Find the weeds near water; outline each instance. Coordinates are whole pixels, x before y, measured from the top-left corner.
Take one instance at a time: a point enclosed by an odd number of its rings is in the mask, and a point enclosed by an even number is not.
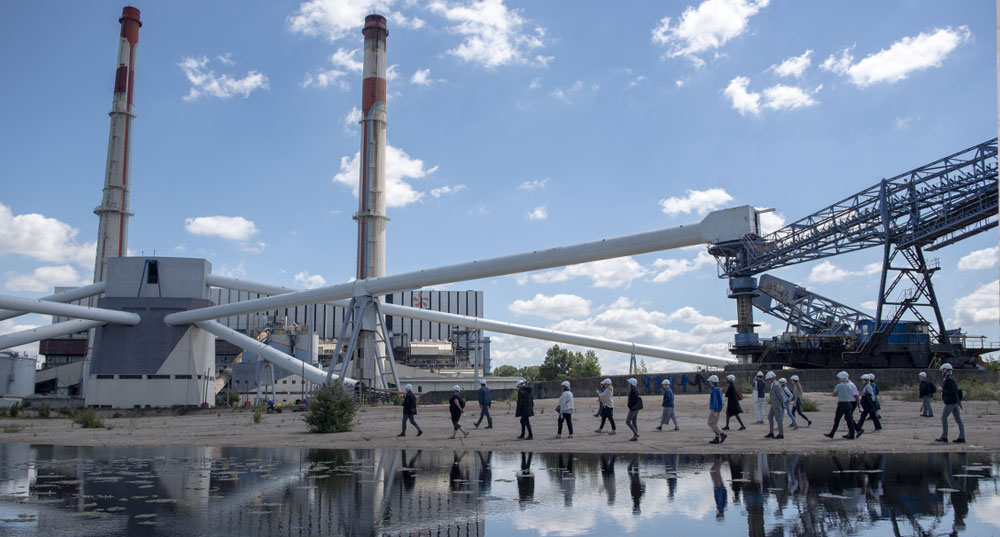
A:
[[[71,417],[73,422],[79,425],[83,428],[105,428],[103,421],[97,414],[96,411],[90,408],[84,408]]]
[[[802,410],[805,412],[818,412],[818,404],[814,400],[804,397],[802,397]]]
[[[51,408],[48,404],[42,404],[37,410],[38,417],[45,419],[50,418]]]
[[[254,424],[260,424],[262,420],[263,414],[262,410],[259,407],[254,410],[252,419]]]
[[[7,426],[3,428],[3,432],[6,433],[15,433],[20,432],[24,428],[20,426]]]
[[[15,402],[12,406],[9,407],[8,412],[9,416],[12,418],[16,418],[18,415],[21,408],[19,402]]]

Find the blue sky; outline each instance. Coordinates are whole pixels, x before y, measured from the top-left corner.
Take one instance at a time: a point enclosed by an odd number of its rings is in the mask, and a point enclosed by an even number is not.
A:
[[[696,222],[710,209],[745,204],[776,208],[769,225],[794,220],[886,178],[996,136],[996,12],[987,2],[807,2],[731,0],[632,3],[614,10],[605,3],[309,0],[304,2],[160,2],[143,5],[136,77],[130,252],[209,258],[217,272],[278,284],[308,286],[346,281],[354,271],[356,162],[363,16],[375,8],[389,18],[389,213],[387,270],[388,274]],[[0,87],[0,292],[39,297],[54,285],[89,282],[105,162],[121,2],[22,2],[0,4],[0,68],[9,75]],[[725,356],[736,310],[704,249],[684,249],[559,270],[449,285],[486,291],[486,316]],[[998,341],[997,235],[990,231],[937,252],[942,268],[934,281],[949,324]],[[773,272],[837,300],[863,309],[877,297],[877,277],[866,267],[880,260],[880,251],[872,250]],[[546,343],[495,335],[493,363],[539,363]],[[30,315],[0,325],[3,332],[48,321]],[[603,353],[607,369],[624,369],[628,357]],[[764,336],[784,327],[758,313]]]

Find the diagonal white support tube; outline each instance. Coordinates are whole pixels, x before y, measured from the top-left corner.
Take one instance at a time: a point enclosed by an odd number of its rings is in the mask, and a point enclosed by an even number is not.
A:
[[[55,315],[60,316],[129,325],[136,325],[142,320],[138,314],[121,311],[66,304],[42,300],[4,295],[0,295],[0,307],[10,308],[14,310],[32,313]]]
[[[315,289],[170,314],[165,317],[166,324],[177,325],[287,307],[326,302],[364,295],[376,296],[402,290],[519,273],[695,245],[742,238],[745,234],[757,232],[755,209],[749,205],[710,213],[698,224],[664,229],[574,245],[422,270],[395,275],[372,278]]]
[[[325,384],[327,380],[327,372],[271,347],[263,343],[214,321],[201,321],[194,324],[198,327],[243,349],[254,353],[271,363],[290,373],[304,375],[305,379],[315,384]],[[344,378],[344,384],[355,385],[356,379]],[[339,375],[332,375],[332,379],[338,379]]]
[[[107,284],[104,281],[84,286],[58,293],[46,296],[39,299],[40,300],[61,303],[67,303],[94,296],[104,293]],[[0,312],[0,321],[5,320],[26,314],[27,312],[2,309]]]
[[[0,336],[0,349],[10,348],[46,339],[70,334],[104,325],[103,321],[76,319],[32,329]]]

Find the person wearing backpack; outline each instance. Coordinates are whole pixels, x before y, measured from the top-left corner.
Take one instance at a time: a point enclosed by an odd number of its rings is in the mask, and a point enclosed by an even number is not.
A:
[[[515,417],[520,417],[521,430],[521,434],[518,439],[533,440],[533,435],[530,421],[530,417],[534,415],[533,408],[533,401],[532,388],[526,384],[524,380],[517,380],[517,391]]]
[[[863,383],[861,401],[862,411],[856,424],[856,430],[862,432],[865,421],[870,418],[873,423],[875,431],[880,431],[882,428],[876,409],[876,397],[872,381],[872,374],[865,374],[861,376]]]
[[[922,401],[921,417],[933,417],[933,412],[931,403],[936,390],[935,384],[927,378],[927,374],[924,372],[920,372],[918,376],[920,377],[919,394]]]
[[[457,432],[461,431],[466,438],[469,433],[462,428],[459,422],[464,413],[465,401],[460,394],[461,388],[456,384],[453,388],[453,393],[449,400],[449,407],[453,429],[453,435],[449,438],[453,439],[456,438]]]
[[[626,425],[632,430],[633,436],[628,440],[633,441],[637,441],[639,437],[637,422],[637,417],[638,413],[643,407],[643,402],[637,391],[637,380],[634,378],[629,378],[627,382],[630,386],[630,390],[627,401],[628,413],[626,419]]]
[[[959,429],[959,437],[954,440],[954,443],[965,443],[964,425],[961,419],[961,404],[963,397],[962,392],[953,376],[953,366],[948,363],[944,363],[940,368],[944,378],[941,391],[944,404],[941,420],[942,422],[942,436],[935,441],[944,443],[948,443],[948,419],[949,415],[954,415],[954,419]]]

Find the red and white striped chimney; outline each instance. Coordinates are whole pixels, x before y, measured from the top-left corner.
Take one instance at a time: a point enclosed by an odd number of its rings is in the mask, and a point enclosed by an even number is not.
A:
[[[385,275],[385,231],[387,219],[385,208],[386,112],[386,40],[388,33],[385,17],[373,14],[366,17],[363,31],[364,39],[364,54],[362,114],[362,129],[359,183],[359,209],[354,218],[358,223],[358,233],[357,280]]]

